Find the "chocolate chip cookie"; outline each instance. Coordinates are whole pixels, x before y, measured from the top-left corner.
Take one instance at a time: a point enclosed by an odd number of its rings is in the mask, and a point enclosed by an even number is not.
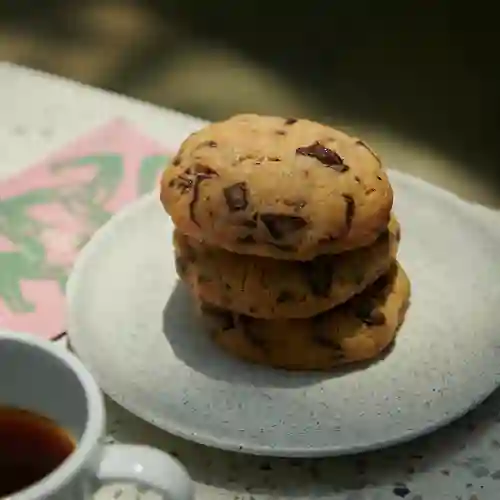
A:
[[[210,125],[188,137],[163,175],[161,183],[161,202],[182,233],[233,252],[291,260],[309,260],[321,254],[341,252],[373,243],[387,226],[393,201],[391,185],[378,157],[364,142],[332,128],[307,120],[251,115],[238,115],[226,121]]]
[[[309,319],[281,320],[264,320],[236,314],[205,303],[200,304],[201,313],[216,343],[232,355],[248,361],[278,368],[304,370],[327,370],[339,365],[374,358],[391,344],[403,319],[409,303],[410,293],[410,283],[404,271],[399,265],[395,264],[390,271],[362,293],[344,304],[327,312]]]
[[[194,296],[208,303],[246,315],[266,319],[310,317],[332,308],[359,293],[387,271],[396,256],[399,238],[399,224],[393,217],[387,230],[371,245],[339,254],[326,254],[309,261],[290,261],[232,253],[203,243],[175,231],[174,238],[177,271],[181,278],[189,285]]]

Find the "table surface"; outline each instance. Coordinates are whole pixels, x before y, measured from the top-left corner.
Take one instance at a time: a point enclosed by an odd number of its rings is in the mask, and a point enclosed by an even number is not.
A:
[[[400,446],[355,456],[311,460],[282,459],[245,456],[209,448],[176,438],[141,421],[108,400],[108,441],[146,443],[174,454],[183,462],[196,483],[198,499],[306,499],[379,500],[403,498],[410,500],[498,500],[500,487],[500,392],[496,392],[481,406],[457,422],[433,434]],[[67,142],[112,118],[123,117],[138,125],[143,131],[169,148],[175,149],[186,135],[204,124],[201,120],[13,65],[0,62],[0,179],[16,173]],[[388,165],[406,171],[447,188],[466,198],[500,207],[499,195],[487,184],[437,153],[380,130],[360,130],[382,154]],[[123,485],[110,485],[95,495],[98,500],[117,498],[124,500],[157,498],[154,494]]]

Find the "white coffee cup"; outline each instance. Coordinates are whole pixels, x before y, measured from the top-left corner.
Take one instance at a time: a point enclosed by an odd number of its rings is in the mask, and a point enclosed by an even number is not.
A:
[[[95,381],[80,361],[63,347],[36,338],[30,335],[0,331],[0,405],[28,410],[47,417],[69,432],[75,438],[76,447],[70,456],[54,471],[32,486],[10,496],[7,500],[37,500],[42,499],[65,500],[89,500],[102,484],[110,482],[132,482],[155,490],[167,500],[194,500],[194,487],[187,473],[177,460],[165,453],[147,446],[119,444],[106,445],[102,442],[105,430],[105,411],[103,397]]]

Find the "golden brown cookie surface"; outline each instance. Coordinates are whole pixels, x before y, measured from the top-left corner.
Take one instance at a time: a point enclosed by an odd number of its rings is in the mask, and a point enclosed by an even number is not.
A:
[[[177,269],[180,276],[189,286],[193,295],[202,301],[242,314],[266,319],[311,317],[334,307],[361,292],[387,271],[396,257],[399,238],[399,223],[392,217],[387,231],[369,246],[338,254],[322,255],[310,261],[291,261],[239,254],[209,246],[175,231],[174,236]]]
[[[164,173],[161,184],[161,201],[182,233],[233,252],[293,260],[309,260],[320,254],[335,253],[370,244],[386,229],[393,200],[393,193],[387,176],[378,158],[365,143],[330,127],[311,121],[252,115],[239,115],[225,121],[209,125],[186,139],[171,164]]]
[[[306,370],[327,370],[343,364],[375,358],[391,344],[403,319],[409,303],[410,293],[410,283],[406,274],[399,264],[395,264],[387,275],[382,277],[364,292],[345,304],[313,318],[289,320],[262,320],[232,313],[204,303],[200,305],[201,313],[217,344],[232,355],[251,362],[279,368]]]

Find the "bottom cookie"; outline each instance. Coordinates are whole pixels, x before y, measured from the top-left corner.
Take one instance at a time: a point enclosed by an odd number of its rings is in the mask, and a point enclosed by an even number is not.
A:
[[[238,314],[204,303],[199,305],[202,316],[212,335],[215,343],[228,352],[237,357],[254,363],[291,370],[327,370],[343,364],[375,358],[391,344],[403,319],[409,304],[410,292],[410,281],[400,265],[395,263],[389,272],[360,294],[344,304],[319,315],[304,319],[264,320]]]

